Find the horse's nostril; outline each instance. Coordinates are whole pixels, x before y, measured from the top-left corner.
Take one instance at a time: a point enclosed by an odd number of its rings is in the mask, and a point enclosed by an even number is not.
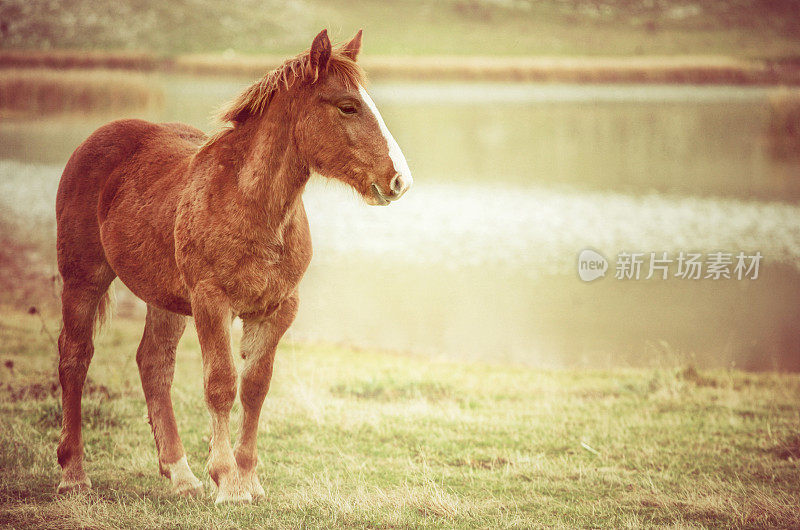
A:
[[[401,192],[403,190],[404,186],[403,180],[400,174],[398,172],[392,179],[390,183],[390,188],[392,192],[396,194]]]

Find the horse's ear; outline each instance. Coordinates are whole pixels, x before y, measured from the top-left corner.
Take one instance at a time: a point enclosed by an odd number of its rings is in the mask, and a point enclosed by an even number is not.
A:
[[[315,79],[319,76],[319,72],[326,70],[328,61],[331,55],[331,43],[327,33],[327,29],[323,29],[314,39],[311,46],[309,58],[309,64]]]
[[[354,61],[356,61],[361,48],[362,40],[362,31],[363,30],[359,29],[355,36],[342,48],[342,53]]]

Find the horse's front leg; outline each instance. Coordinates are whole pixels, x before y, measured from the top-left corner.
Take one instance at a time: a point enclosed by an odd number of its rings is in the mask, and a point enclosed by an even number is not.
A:
[[[215,503],[236,502],[252,502],[252,495],[242,487],[230,441],[229,422],[230,414],[236,394],[236,385],[237,375],[231,351],[230,338],[231,311],[227,297],[216,287],[202,283],[195,286],[192,292],[192,310],[200,344],[203,364],[205,400],[211,417],[211,437],[207,471],[218,487]]]
[[[280,339],[294,320],[298,305],[297,294],[288,299],[271,315],[263,317],[249,317],[243,319],[242,355],[245,359],[245,366],[242,373],[240,395],[243,411],[241,430],[236,444],[235,455],[242,484],[245,489],[255,498],[263,497],[265,493],[257,477],[256,468],[258,459],[256,446],[259,418],[262,406],[269,388],[276,348]]]

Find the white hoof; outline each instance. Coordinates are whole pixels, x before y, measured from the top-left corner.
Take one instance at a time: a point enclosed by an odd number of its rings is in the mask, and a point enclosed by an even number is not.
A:
[[[203,485],[196,477],[193,482],[173,483],[173,491],[176,495],[184,497],[198,497],[202,495],[203,491]]]
[[[219,489],[215,501],[215,505],[226,504],[249,504],[253,502],[253,498],[249,491],[227,492]]]
[[[92,486],[90,479],[85,477],[81,480],[72,480],[62,479],[57,488],[57,494],[66,494],[72,492],[89,491]]]
[[[188,462],[185,455],[178,462],[166,466],[168,470],[174,493],[180,496],[198,496],[202,494],[203,486],[201,482],[192,472],[188,465]]]
[[[242,486],[242,488],[250,493],[254,502],[259,500],[265,497],[265,491],[259,481],[257,475],[254,470],[246,474],[240,475],[240,479]]]

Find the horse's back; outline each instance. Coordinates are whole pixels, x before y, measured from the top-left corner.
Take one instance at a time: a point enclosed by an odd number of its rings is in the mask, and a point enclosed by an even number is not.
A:
[[[97,274],[97,270],[107,265],[100,238],[97,214],[98,198],[109,176],[122,161],[136,151],[138,142],[134,129],[141,128],[138,120],[121,120],[104,125],[89,136],[73,153],[67,163],[61,177],[56,198],[57,240],[57,252],[59,269],[65,281],[88,281]]]
[[[132,261],[125,247],[135,247],[139,242],[131,241],[134,237],[155,239],[162,246],[150,250],[170,252],[175,205],[181,192],[189,160],[206,138],[203,132],[188,125],[176,123],[157,124],[141,120],[130,119],[111,122],[98,129],[75,150],[63,172],[56,199],[58,238],[57,244],[59,268],[66,281],[68,276],[91,277],[99,267],[108,266],[124,280],[126,262]],[[175,257],[163,256],[169,260]]]
[[[137,119],[126,119],[111,122],[101,127],[94,132],[74,151],[66,165],[61,178],[56,199],[56,214],[59,221],[66,214],[72,216],[76,213],[69,208],[76,205],[87,206],[96,205],[100,193],[104,188],[109,178],[119,166],[129,161],[144,147],[162,140],[163,151],[174,149],[173,155],[184,156],[205,140],[205,134],[196,128],[180,123],[157,124]],[[95,208],[79,208],[85,212]]]

